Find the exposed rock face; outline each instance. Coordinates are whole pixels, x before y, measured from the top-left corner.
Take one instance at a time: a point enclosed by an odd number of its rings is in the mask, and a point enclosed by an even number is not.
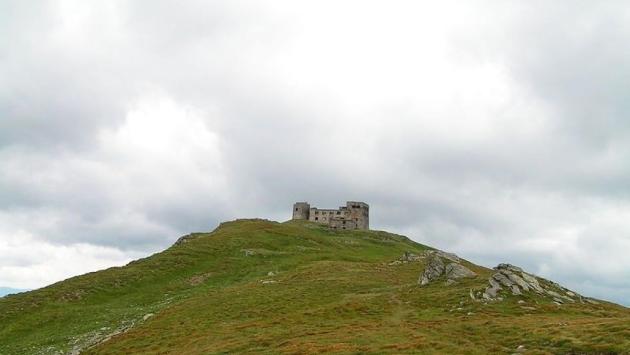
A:
[[[535,277],[531,275],[524,272],[522,272],[521,275],[523,278],[534,291],[541,293],[543,290],[538,281]]]
[[[427,257],[427,263],[425,269],[418,282],[423,286],[428,284],[433,281],[442,277],[446,278],[445,285],[450,285],[456,283],[456,280],[467,277],[473,277],[477,274],[459,263],[459,259],[456,255],[442,252],[440,251],[435,251]],[[445,263],[445,260],[450,261],[458,260],[455,262]]]
[[[502,289],[500,285],[494,278],[490,278],[489,280],[490,286],[486,289],[484,295],[483,293],[484,298],[495,298],[497,295],[498,291]]]
[[[460,258],[455,254],[454,253],[450,253],[439,250],[432,250],[434,251],[429,251],[441,257],[449,260],[453,262],[459,263],[460,262]]]
[[[470,299],[478,301],[503,301],[509,294],[519,296],[529,293],[533,293],[549,299],[549,301],[559,306],[573,302],[600,304],[595,300],[584,297],[554,282],[536,276],[526,272],[519,267],[509,264],[503,263],[494,268],[495,272],[488,280],[488,284],[484,290],[470,290]],[[418,284],[424,286],[436,280],[443,280],[446,286],[457,283],[457,279],[474,277],[478,275],[462,264],[460,259],[457,255],[438,250],[427,250],[417,254],[406,252],[397,260],[389,263],[390,266],[422,261],[426,262],[425,268],[418,280]],[[530,307],[520,306],[525,309]]]
[[[410,252],[405,252],[399,259],[389,263],[390,266],[405,264],[411,262],[417,262],[426,260],[426,264],[425,269],[419,278],[418,283],[423,286],[428,284],[433,281],[441,278],[445,278],[445,284],[450,285],[456,283],[458,279],[469,277],[475,277],[476,273],[464,266],[460,263],[461,259],[457,255],[439,250],[426,250],[419,254],[415,254]]]
[[[449,263],[445,268],[445,275],[450,279],[456,279],[477,276],[474,272],[462,265],[457,263]]]
[[[440,257],[436,255],[432,255],[427,262],[425,269],[419,281],[420,285],[425,285],[434,280],[438,278],[444,274],[445,268],[444,262]]]
[[[516,295],[520,295],[532,292],[542,296],[547,297],[555,304],[560,305],[569,302],[590,302],[591,300],[585,298],[563,287],[558,284],[525,272],[521,268],[508,264],[500,264],[494,268],[497,271],[488,280],[489,284],[481,295],[484,300],[491,301],[504,299],[499,294],[503,291]]]

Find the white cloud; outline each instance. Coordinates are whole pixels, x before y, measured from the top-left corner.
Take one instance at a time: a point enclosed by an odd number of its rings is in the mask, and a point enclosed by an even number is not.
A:
[[[137,252],[123,252],[116,248],[93,245],[86,243],[75,243],[64,245],[49,243],[43,238],[45,234],[34,236],[28,231],[30,219],[15,218],[5,213],[0,213],[0,255],[2,255],[2,262],[0,266],[0,275],[2,275],[2,283],[17,288],[27,289],[40,287],[78,274],[101,269],[112,266],[120,266],[145,254]],[[21,225],[13,225],[16,221]]]
[[[238,217],[288,218],[288,205],[306,198],[315,204],[335,206],[347,199],[364,199],[372,204],[373,226],[404,233],[415,239],[457,252],[487,266],[507,260],[584,291],[629,303],[628,265],[622,252],[628,243],[628,157],[630,153],[626,84],[630,9],[624,2],[597,3],[483,2],[320,2],[315,5],[298,2],[231,2],[217,5],[195,0],[174,6],[168,1],[87,3],[80,1],[49,2],[43,8],[21,2],[5,3],[0,11],[0,74],[6,81],[0,88],[0,216],[5,227],[1,231],[0,269],[20,265],[22,276],[0,277],[1,286],[41,285],[54,279],[37,279],[31,271],[44,266],[65,271],[54,261],[57,254],[79,261],[83,252],[87,263],[76,262],[75,274],[161,249],[185,232],[210,229],[220,221]],[[49,260],[24,252],[29,246],[54,256]]]

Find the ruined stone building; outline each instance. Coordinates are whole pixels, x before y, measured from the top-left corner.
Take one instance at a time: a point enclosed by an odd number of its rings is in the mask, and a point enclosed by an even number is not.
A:
[[[369,230],[369,205],[363,202],[349,201],[345,205],[336,209],[321,209],[312,207],[306,202],[298,202],[293,205],[293,215],[292,219],[297,220],[306,220],[327,225],[333,229],[344,229],[351,230],[356,229]]]

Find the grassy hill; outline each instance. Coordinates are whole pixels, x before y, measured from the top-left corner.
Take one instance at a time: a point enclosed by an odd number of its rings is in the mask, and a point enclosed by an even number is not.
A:
[[[556,304],[535,294],[507,295],[502,302],[484,302],[470,298],[471,291],[485,288],[494,271],[461,261],[478,275],[449,285],[439,281],[420,287],[417,280],[424,269],[425,261],[395,263],[405,251],[420,255],[429,248],[397,235],[375,231],[334,231],[306,222],[279,223],[260,220],[240,220],[221,224],[214,232],[190,234],[163,252],[127,265],[75,277],[41,289],[0,299],[0,354],[44,354],[77,353],[95,354],[166,353],[189,354],[259,352],[282,353],[336,352],[341,353],[464,353],[468,354],[515,353],[519,347],[528,354],[571,353],[628,353],[630,349],[630,310],[607,302]]]

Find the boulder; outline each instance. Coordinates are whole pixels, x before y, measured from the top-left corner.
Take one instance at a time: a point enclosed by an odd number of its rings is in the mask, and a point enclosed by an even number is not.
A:
[[[511,288],[512,294],[517,295],[521,295],[521,292],[519,288],[515,283]]]
[[[458,279],[463,278],[472,277],[476,276],[476,273],[462,265],[457,263],[449,263],[445,268],[445,274],[448,279]]]
[[[529,291],[529,285],[519,276],[511,272],[506,275],[513,283],[517,285],[525,291]]]
[[[512,288],[511,287],[513,284],[513,282],[506,276],[502,273],[498,272],[500,273],[495,273],[492,277],[492,278],[508,288]]]
[[[445,269],[445,265],[441,257],[434,254],[428,258],[426,267],[424,271],[419,280],[420,285],[424,286],[430,282],[440,277],[444,273]]]
[[[509,264],[500,264],[495,268],[496,272],[488,280],[489,285],[485,289],[482,296],[484,300],[489,301],[501,300],[502,298],[498,296],[498,292],[504,288],[510,290],[513,295],[520,295],[530,292],[535,292],[540,295],[548,298],[550,302],[557,304],[562,304],[568,302],[576,302],[576,298],[579,300],[583,299],[580,295],[565,288],[556,283],[535,276],[524,271],[519,267]]]
[[[522,272],[521,275],[523,279],[527,282],[530,287],[536,291],[536,292],[540,293],[544,292],[538,281],[535,277],[524,272]]]
[[[498,270],[505,270],[513,272],[523,272],[523,270],[519,267],[506,263],[499,263],[495,269]]]
[[[484,293],[483,295],[484,299],[492,299],[496,297],[498,292],[498,291],[503,290],[501,286],[497,281],[490,277],[489,282],[490,286],[486,288]]]
[[[433,251],[427,258],[427,263],[424,271],[418,281],[420,285],[426,285],[432,281],[444,276],[446,278],[445,285],[451,285],[455,283],[457,279],[469,277],[475,277],[476,273],[457,262],[451,262],[445,265],[445,260],[452,260],[454,254],[449,255],[450,259],[445,259],[441,256],[443,252],[437,252]]]

